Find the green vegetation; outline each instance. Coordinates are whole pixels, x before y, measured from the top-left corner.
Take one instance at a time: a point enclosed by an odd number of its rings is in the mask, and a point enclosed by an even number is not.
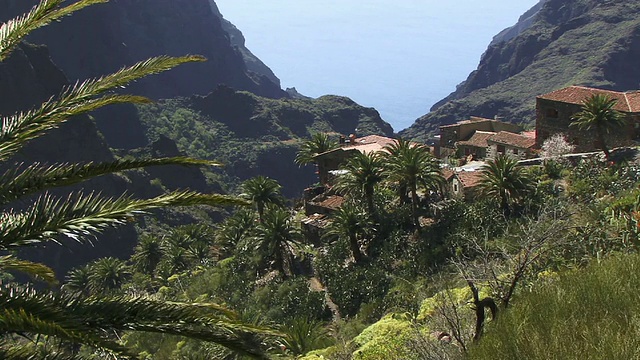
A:
[[[599,144],[607,158],[609,158],[610,152],[606,144],[605,138],[605,134],[609,134],[614,129],[622,127],[626,124],[626,119],[623,114],[614,109],[618,100],[612,99],[605,95],[595,94],[584,101],[582,111],[576,114],[571,124],[581,130],[595,130],[598,137]]]
[[[143,77],[165,71],[184,63],[205,60],[198,56],[176,58],[161,56],[122,69],[112,74],[78,83],[62,90],[59,96],[50,99],[35,109],[4,117],[0,144],[0,159],[7,169],[1,177],[0,190],[2,205],[0,236],[0,270],[22,272],[49,283],[50,287],[41,289],[9,280],[0,286],[1,326],[0,356],[4,359],[55,358],[80,359],[99,354],[120,358],[137,358],[136,353],[119,342],[114,334],[125,331],[162,333],[186,336],[216,343],[238,352],[257,357],[264,357],[256,327],[245,325],[233,318],[232,313],[215,304],[186,304],[114,293],[128,280],[128,266],[119,259],[105,258],[98,260],[87,269],[79,269],[69,275],[69,292],[54,291],[55,277],[52,270],[41,264],[18,259],[15,254],[17,250],[66,241],[88,244],[91,238],[109,228],[124,224],[136,215],[158,207],[204,205],[223,206],[243,204],[242,200],[226,196],[185,191],[172,192],[149,199],[136,199],[125,195],[115,198],[69,189],[56,194],[48,190],[79,183],[101,175],[153,165],[218,165],[210,161],[195,160],[183,157],[80,164],[17,164],[12,158],[30,141],[57,127],[74,115],[83,114],[110,104],[149,102],[145,97],[116,94],[111,91]],[[30,31],[90,5],[106,1],[92,0],[80,1],[64,6],[62,0],[43,0],[28,13],[2,25],[0,33],[0,60],[4,60]]]

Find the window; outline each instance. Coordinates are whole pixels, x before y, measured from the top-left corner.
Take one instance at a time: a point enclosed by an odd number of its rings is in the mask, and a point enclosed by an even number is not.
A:
[[[513,148],[515,149],[513,149],[513,154],[516,155],[518,155],[518,149]]]
[[[559,111],[553,108],[547,108],[546,111],[546,116],[550,118],[558,118],[559,116]]]
[[[497,145],[497,151],[499,154],[503,154],[505,153],[505,149],[504,145]]]
[[[459,190],[458,183],[456,182],[454,182],[453,187],[453,191],[457,193]]]

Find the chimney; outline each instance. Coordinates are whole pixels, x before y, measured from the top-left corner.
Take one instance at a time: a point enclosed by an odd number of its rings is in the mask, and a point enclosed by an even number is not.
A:
[[[356,135],[352,133],[352,134],[349,135],[350,142],[353,146],[354,143],[355,145]]]

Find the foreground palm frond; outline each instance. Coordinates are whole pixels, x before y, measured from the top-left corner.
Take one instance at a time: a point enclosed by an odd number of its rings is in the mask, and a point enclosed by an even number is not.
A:
[[[48,194],[43,195],[29,208],[23,212],[6,211],[0,214],[0,249],[6,250],[12,248],[39,244],[44,242],[55,241],[61,235],[69,237],[79,242],[86,242],[85,237],[94,235],[109,227],[124,224],[132,219],[134,215],[153,209],[170,206],[183,206],[204,205],[217,206],[246,205],[244,201],[234,197],[216,194],[205,194],[189,191],[178,191],[161,195],[151,199],[134,199],[124,196],[117,198],[104,198],[97,194],[72,194],[65,199],[56,198]]]
[[[171,157],[167,158],[136,160],[120,160],[112,162],[79,164],[73,163],[46,165],[35,163],[24,168],[20,165],[5,172],[0,178],[0,205],[4,205],[23,196],[54,187],[71,185],[95,177],[116,172],[151,166],[166,165],[201,166],[205,165],[212,166],[220,166],[219,163],[207,160],[200,160],[183,157]]]
[[[8,21],[0,26],[0,61],[4,60],[20,41],[32,31],[79,10],[92,5],[109,2],[106,0],[84,0],[76,2],[63,8],[58,7],[65,1],[61,0],[43,0],[28,13]]]
[[[0,256],[0,271],[19,271],[27,274],[37,279],[45,281],[51,284],[56,284],[57,282],[54,271],[46,265],[25,260],[18,259],[11,255],[7,255],[5,256]]]
[[[28,287],[1,285],[0,293],[0,332],[51,335],[61,340],[70,342],[88,344],[101,349],[106,349],[113,353],[126,358],[131,356],[125,347],[110,339],[105,335],[107,331],[131,330],[135,331],[158,332],[184,336],[218,343],[236,351],[260,358],[264,357],[258,335],[277,335],[273,332],[238,322],[234,313],[216,304],[193,304],[159,301],[143,298],[133,298],[121,296],[111,297],[87,297],[43,291],[36,291]]]
[[[45,131],[55,128],[73,116],[85,113],[110,104],[148,102],[146,98],[138,96],[109,94],[96,98],[107,91],[124,86],[133,81],[146,76],[163,72],[183,63],[206,60],[200,56],[193,56],[177,57],[161,56],[146,60],[103,77],[78,83],[64,90],[58,98],[53,98],[41,105],[38,109],[2,118],[2,127],[0,131],[0,160],[5,160],[24,146],[29,141],[42,135]]]

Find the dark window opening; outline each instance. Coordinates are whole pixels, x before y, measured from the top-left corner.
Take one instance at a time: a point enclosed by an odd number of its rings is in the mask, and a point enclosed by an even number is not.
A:
[[[550,118],[558,118],[559,116],[559,111],[553,108],[548,108],[546,111],[546,116]]]
[[[504,154],[505,152],[505,147],[502,145],[497,145],[497,152],[501,154]]]

